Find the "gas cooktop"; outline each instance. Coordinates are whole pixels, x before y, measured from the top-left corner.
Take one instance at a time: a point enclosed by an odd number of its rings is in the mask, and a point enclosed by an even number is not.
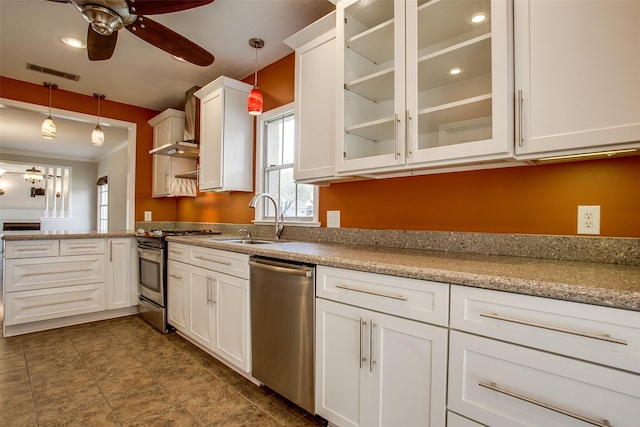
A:
[[[215,230],[197,229],[166,229],[162,230],[155,230],[145,231],[139,230],[136,232],[136,236],[143,237],[156,237],[177,236],[198,235],[221,234],[221,232]]]

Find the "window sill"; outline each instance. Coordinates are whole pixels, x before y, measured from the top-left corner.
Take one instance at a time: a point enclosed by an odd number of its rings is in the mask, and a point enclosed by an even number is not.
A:
[[[298,227],[311,227],[316,228],[321,226],[321,222],[305,221],[284,221],[284,226],[291,227],[289,226]],[[253,220],[252,222],[256,225],[269,225],[274,226],[275,222],[272,220]]]

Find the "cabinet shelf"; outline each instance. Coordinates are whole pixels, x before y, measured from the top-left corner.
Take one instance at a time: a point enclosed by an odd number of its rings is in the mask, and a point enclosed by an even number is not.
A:
[[[394,68],[392,67],[351,81],[346,84],[346,89],[354,92],[363,97],[376,102],[392,99],[394,95]]]
[[[385,22],[356,35],[347,40],[347,48],[351,49],[375,64],[381,64],[393,60],[394,52],[394,19],[392,18]]]
[[[353,5],[349,6],[347,12],[349,19],[354,19],[361,25],[368,28],[374,27],[385,21],[394,15],[394,4],[390,1],[378,1],[374,2],[359,2]]]
[[[382,119],[366,122],[351,126],[345,129],[345,133],[355,135],[373,142],[393,140],[394,138],[394,117],[388,117]]]
[[[456,38],[467,33],[489,32],[491,18],[483,3],[476,0],[454,1],[450,1],[432,0],[418,7],[418,16],[417,14],[419,32],[418,33],[418,45],[420,49],[437,45]],[[470,18],[475,14],[480,12],[486,13],[488,18],[482,24],[475,24],[471,23]]]

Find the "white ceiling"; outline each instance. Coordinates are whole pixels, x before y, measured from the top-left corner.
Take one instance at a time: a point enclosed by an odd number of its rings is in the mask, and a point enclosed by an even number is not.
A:
[[[255,51],[248,43],[249,38],[258,37],[265,41],[265,47],[258,51],[258,63],[259,69],[276,61],[292,52],[283,40],[333,10],[335,5],[327,0],[216,0],[208,5],[185,11],[149,16],[154,20],[200,45],[215,56],[214,64],[206,67],[176,61],[170,55],[138,38],[126,30],[120,31],[116,48],[111,59],[104,61],[89,61],[85,49],[77,50],[62,44],[59,39],[68,35],[85,41],[88,25],[74,5],[42,0],[0,0],[0,75],[38,85],[46,81],[56,83],[61,89],[91,96],[95,92],[104,93],[108,100],[159,110],[170,108],[183,109],[185,92],[193,86],[203,86],[221,75],[242,79],[253,73],[255,66]],[[44,141],[38,133],[44,117],[42,108],[33,113],[12,107],[0,109],[0,148],[4,151],[35,152],[79,159],[98,159],[102,153],[123,143],[122,130],[118,133],[105,127],[105,146],[100,150],[88,144],[88,136],[96,123],[65,123],[66,119],[54,117],[60,134],[71,135],[62,142],[62,138],[56,138],[54,145],[43,150]],[[26,69],[27,62],[56,70],[80,75],[78,82]],[[53,91],[53,105],[55,114],[55,91]]]

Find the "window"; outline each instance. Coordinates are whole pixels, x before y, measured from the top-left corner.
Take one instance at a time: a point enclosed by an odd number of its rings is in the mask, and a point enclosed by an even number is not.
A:
[[[98,179],[97,186],[97,199],[98,203],[97,210],[97,230],[100,232],[104,232],[108,231],[108,181],[107,176],[103,176]]]
[[[265,113],[260,118],[259,130],[258,169],[257,173],[258,181],[257,186],[258,192],[266,192],[272,195],[277,201],[286,222],[308,225],[318,225],[318,191],[316,186],[308,184],[297,184],[293,179],[294,163],[294,133],[295,127],[293,104],[289,104]],[[256,221],[273,221],[275,214],[273,204],[265,200],[256,210]]]

